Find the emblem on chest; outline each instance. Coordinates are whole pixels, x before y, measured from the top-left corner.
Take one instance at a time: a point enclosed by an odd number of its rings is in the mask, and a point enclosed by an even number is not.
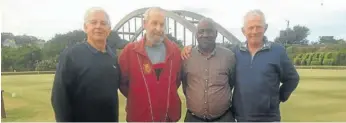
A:
[[[144,64],[143,65],[143,69],[145,74],[150,74],[151,72],[151,68],[150,64],[146,63]]]

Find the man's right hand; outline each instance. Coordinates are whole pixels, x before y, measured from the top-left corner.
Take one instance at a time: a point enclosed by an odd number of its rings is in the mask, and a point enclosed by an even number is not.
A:
[[[181,52],[181,56],[182,60],[185,60],[189,58],[191,53],[192,47],[192,45],[188,45],[190,46],[185,46]]]

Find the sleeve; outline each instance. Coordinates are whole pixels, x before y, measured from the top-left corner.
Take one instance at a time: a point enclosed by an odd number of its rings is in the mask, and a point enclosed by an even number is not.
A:
[[[118,82],[118,87],[120,88],[121,83],[120,85],[122,79],[122,75],[121,70],[119,63],[119,61],[116,61],[116,67],[118,68],[116,72],[120,73],[118,75],[117,84]],[[119,58],[117,55],[117,60],[119,60]],[[119,90],[120,90],[120,89],[119,88]]]
[[[181,80],[182,71],[182,67],[181,67],[183,63],[183,61],[180,56],[178,57],[177,57],[179,65],[177,65],[181,68],[178,69],[178,73],[176,79],[176,86],[178,90],[181,84],[182,78]],[[177,50],[180,55],[181,52],[177,45],[176,46],[176,52]]]
[[[178,90],[181,84],[181,74],[182,70],[180,69],[178,72],[177,76],[176,85],[176,86]]]
[[[119,54],[119,59],[118,61],[121,73],[120,82],[120,88],[119,88],[121,93],[126,97],[128,96],[129,82],[129,61],[128,56],[130,47],[129,46],[128,44],[122,51],[120,55]]]
[[[235,55],[234,53],[231,57],[231,61],[230,59],[231,64],[229,65],[231,65],[229,71],[229,84],[231,88],[232,91],[233,88],[235,83],[236,69],[235,70],[236,64],[236,60]]]
[[[55,117],[57,122],[71,122],[72,120],[71,116],[72,116],[71,104],[70,99],[71,92],[70,85],[73,80],[75,74],[73,74],[71,66],[71,60],[68,55],[69,55],[67,49],[60,55],[60,56],[56,71],[52,89],[51,101],[53,109],[55,113]]]
[[[298,85],[299,80],[300,78],[297,71],[296,70],[294,66],[288,56],[285,50],[282,51],[280,58],[280,80],[282,83],[282,84],[280,88],[280,100],[283,102],[287,101],[292,92],[295,90]]]
[[[180,77],[180,81],[181,79],[183,93],[186,94],[187,80],[187,76],[186,71],[184,65],[184,64],[183,62],[181,66]]]
[[[233,53],[235,53],[240,44],[232,44],[230,48]]]

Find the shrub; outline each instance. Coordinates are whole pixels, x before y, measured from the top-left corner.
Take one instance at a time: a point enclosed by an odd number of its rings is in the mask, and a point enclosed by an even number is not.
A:
[[[346,65],[346,53],[340,52],[339,54],[339,58],[338,63],[339,61],[338,65]]]
[[[50,60],[43,60],[39,62],[38,63],[36,66],[36,71],[54,71],[56,69],[57,61],[52,59],[48,59]]]
[[[294,59],[294,64],[296,65],[300,65],[301,63],[302,58],[303,54],[298,54]]]
[[[308,53],[304,54],[301,61],[301,65],[310,65],[311,60],[314,54],[315,53]]]
[[[317,52],[319,53],[315,53],[312,58],[311,61],[310,65],[322,65],[323,58],[324,54],[323,52]]]
[[[324,65],[335,65],[335,60],[333,59],[324,59],[323,64]]]
[[[327,52],[324,56],[323,61],[323,65],[336,65],[336,61],[338,60],[338,55],[337,57],[338,53],[336,52]]]

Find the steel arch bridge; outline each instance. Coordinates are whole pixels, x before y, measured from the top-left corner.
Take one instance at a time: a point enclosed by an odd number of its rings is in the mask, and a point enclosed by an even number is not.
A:
[[[174,10],[170,11],[168,10],[164,10],[166,14],[166,20],[165,33],[167,34],[171,34],[171,35],[179,40],[182,40],[183,45],[186,46],[186,42],[189,41],[194,45],[196,44],[196,40],[194,35],[196,34],[197,30],[196,26],[199,20],[203,18],[204,18],[204,16],[193,12],[182,10]],[[143,28],[143,21],[144,17],[143,15],[148,8],[142,8],[131,12],[124,17],[117,23],[113,29],[113,31],[114,31],[118,32],[119,36],[131,42],[135,41],[142,37],[144,35],[145,31]],[[221,24],[216,23],[216,28],[218,32],[218,37],[222,36],[222,43],[228,42],[229,43],[235,44],[240,43],[240,40],[238,39],[232,34],[220,25]],[[183,28],[182,33],[182,38],[178,38],[178,34],[177,23],[179,23],[182,27]],[[186,28],[191,34],[190,39],[187,39],[186,32]],[[171,31],[170,24],[171,26],[170,20],[173,20],[173,31]],[[130,28],[133,26],[134,24],[134,28]]]

